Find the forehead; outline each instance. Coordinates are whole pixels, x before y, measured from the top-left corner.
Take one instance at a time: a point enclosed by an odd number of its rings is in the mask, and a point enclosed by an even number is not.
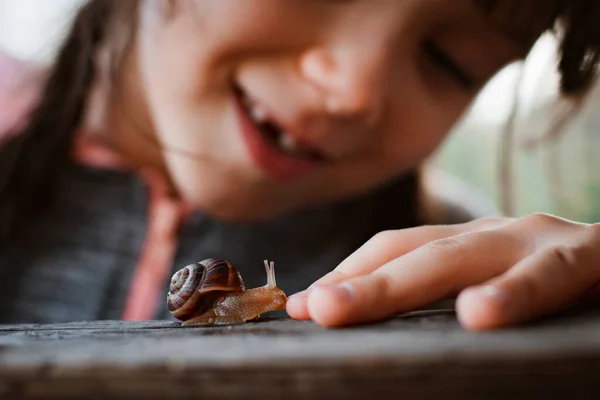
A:
[[[558,16],[562,13],[565,6],[565,0],[472,0],[477,9],[485,16],[494,27],[512,38],[526,43],[530,43],[534,41],[545,31],[553,26]]]

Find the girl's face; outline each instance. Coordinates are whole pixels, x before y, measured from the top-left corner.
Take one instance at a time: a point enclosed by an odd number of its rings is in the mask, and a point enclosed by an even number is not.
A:
[[[126,64],[125,106],[129,114],[143,130],[130,135],[153,134],[162,147],[159,152],[140,141],[139,154],[164,168],[182,198],[219,217],[238,220],[256,220],[309,205],[354,196],[382,184],[416,167],[437,147],[482,86],[501,67],[524,53],[524,45],[496,30],[470,0],[174,0],[169,2],[141,1],[139,28],[131,62]]]

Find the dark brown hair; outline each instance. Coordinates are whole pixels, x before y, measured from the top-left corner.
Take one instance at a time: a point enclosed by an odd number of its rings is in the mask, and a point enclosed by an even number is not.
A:
[[[95,78],[96,66],[96,53],[111,27],[116,23],[119,9],[128,1],[106,0],[90,0],[81,7],[49,73],[42,92],[41,99],[31,114],[30,123],[20,133],[0,147],[0,160],[8,167],[0,171],[0,245],[5,243],[26,213],[32,212],[38,204],[35,199],[48,201],[57,173],[69,160],[70,143],[75,132],[82,119],[89,90]]]
[[[558,70],[561,78],[560,86],[562,94],[568,96],[581,94],[589,87],[595,75],[600,53],[600,2],[592,0],[473,0],[476,5],[501,29],[516,37],[533,45],[542,33],[551,30],[558,36],[560,42]]]
[[[120,22],[120,18],[126,18],[131,25],[133,21],[137,0],[89,0],[79,11],[70,31],[59,52],[44,88],[41,100],[32,113],[29,125],[19,134],[0,147],[0,158],[8,167],[0,172],[0,245],[5,244],[24,217],[30,214],[36,205],[34,200],[45,198],[51,194],[57,172],[69,161],[69,146],[76,130],[81,122],[90,88],[95,78],[96,71],[95,62],[97,54],[103,43],[112,39],[109,34]],[[493,15],[508,7],[514,17],[501,22],[520,35],[523,27],[531,28],[536,23],[541,25],[530,32],[533,40],[547,29],[558,27],[557,32],[561,37],[561,58],[558,66],[561,76],[561,87],[563,94],[576,95],[584,92],[592,82],[598,61],[600,40],[600,3],[595,0],[475,0],[485,12]]]
[[[564,98],[572,100],[567,112],[560,115],[552,116],[551,127],[542,138],[529,142],[526,147],[532,147],[560,135],[566,123],[572,118],[583,103],[584,96],[596,77],[598,63],[600,55],[600,28],[597,23],[600,19],[600,2],[585,0],[472,0],[501,29],[533,45],[542,32],[552,31],[558,39],[558,62],[556,67],[560,77],[560,91]],[[499,163],[498,174],[500,189],[499,205],[503,214],[509,216],[516,216],[515,207],[515,193],[512,173],[516,123],[516,117],[519,110],[519,95],[523,77],[523,69],[521,69],[514,91],[512,109],[507,119],[504,131],[498,148],[499,154]]]

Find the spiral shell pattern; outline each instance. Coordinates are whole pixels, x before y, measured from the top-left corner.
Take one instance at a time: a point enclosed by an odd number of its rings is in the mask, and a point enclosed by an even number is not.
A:
[[[181,320],[185,320],[203,313],[208,309],[219,295],[218,291],[240,291],[245,289],[243,280],[239,272],[228,261],[209,258],[195,264],[191,264],[176,272],[172,277],[167,297],[168,307],[172,315]]]

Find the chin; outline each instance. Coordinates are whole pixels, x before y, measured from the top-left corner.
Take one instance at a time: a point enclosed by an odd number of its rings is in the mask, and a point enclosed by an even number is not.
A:
[[[232,193],[227,195],[209,198],[202,196],[185,196],[185,201],[195,209],[200,210],[215,219],[226,222],[235,223],[257,223],[266,221],[274,218],[294,209],[293,205],[284,208],[279,204],[268,203],[258,198],[250,198],[247,196],[240,196]]]
[[[218,220],[231,223],[244,223],[244,224],[265,222],[280,216],[285,213],[284,209],[278,212],[273,210],[259,209],[250,209],[246,206],[242,206],[238,207],[230,207],[226,208],[222,207],[212,208],[201,208],[205,213]]]

